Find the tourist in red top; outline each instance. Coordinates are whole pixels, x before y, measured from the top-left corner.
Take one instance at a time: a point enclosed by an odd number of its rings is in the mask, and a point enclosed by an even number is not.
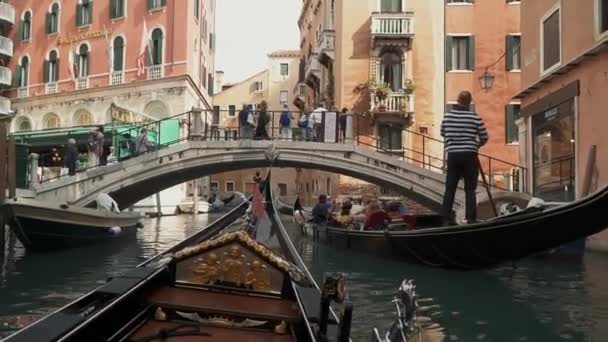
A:
[[[392,219],[387,214],[384,210],[382,210],[377,202],[372,202],[369,207],[365,225],[365,230],[378,230],[383,229],[390,223]]]

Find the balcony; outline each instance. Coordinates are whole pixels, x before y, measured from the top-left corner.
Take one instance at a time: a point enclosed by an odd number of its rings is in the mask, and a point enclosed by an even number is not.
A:
[[[308,84],[309,80],[310,81],[314,83],[314,79],[315,77],[317,81],[318,80],[320,79],[320,71],[321,73],[320,63],[318,58],[320,54],[316,51],[312,53],[311,54],[307,61],[305,71],[305,78]]]
[[[29,90],[28,86],[22,86],[17,89],[17,97],[20,98],[24,98],[29,96]]]
[[[5,86],[10,87],[12,84],[12,72],[10,68],[0,66],[0,86]]]
[[[124,71],[120,70],[122,71],[113,71],[110,75],[110,85],[116,85],[123,84],[124,82]]]
[[[89,80],[88,76],[84,76],[86,77],[78,77],[77,80],[76,85],[76,89],[79,90],[87,89],[89,86]]]
[[[328,66],[330,61],[335,59],[334,55],[335,45],[335,31],[325,29],[321,34],[318,44],[319,56],[319,60],[323,65]]]
[[[0,2],[0,23],[5,23],[10,25],[14,25],[15,23],[15,8],[11,5],[7,3],[3,2]]]
[[[398,42],[409,42],[414,36],[414,19],[413,12],[407,12],[403,13],[373,13],[371,21],[371,31],[374,44],[376,44],[382,41],[388,41],[393,43]]]
[[[9,115],[11,112],[11,102],[9,98],[3,97],[0,96],[0,114],[3,115]]]
[[[45,88],[45,94],[53,94],[57,93],[57,83],[55,82],[48,82],[50,83],[46,83]]]
[[[163,72],[164,70],[163,65],[152,65],[147,68],[147,76],[148,80],[159,79],[163,77]]]
[[[411,94],[406,94],[403,92],[392,92],[387,98],[381,101],[376,97],[374,93],[371,94],[371,104],[370,102],[371,111],[378,113],[413,113],[415,112],[415,95]]]
[[[0,36],[0,57],[7,57],[12,58],[13,56],[13,41],[10,39],[6,37]]]

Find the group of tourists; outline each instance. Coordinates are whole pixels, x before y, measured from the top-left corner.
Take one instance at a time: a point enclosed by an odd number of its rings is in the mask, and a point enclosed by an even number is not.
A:
[[[308,107],[301,113],[297,119],[297,126],[300,130],[302,139],[306,141],[324,142],[324,116],[326,112],[335,112],[338,116],[338,124],[339,132],[338,141],[344,142],[346,137],[347,116],[348,112],[348,108],[343,108],[342,112],[338,113],[335,105],[326,110],[324,103],[320,103],[313,111]],[[265,140],[270,139],[272,132],[269,135],[269,124],[273,119],[268,112],[268,107],[266,101],[263,101],[254,109],[252,105],[244,105],[239,113],[239,131],[241,139],[246,139]],[[294,124],[296,119],[294,113],[290,111],[288,105],[284,104],[278,121],[279,135],[281,140],[292,140]]]
[[[88,154],[87,168],[104,166],[108,164],[108,160],[112,159],[115,150],[111,141],[105,139],[104,130],[104,126],[97,126],[89,131],[85,150]],[[139,130],[139,133],[134,140],[129,133],[123,135],[124,140],[122,145],[128,149],[128,156],[131,157],[150,151],[155,145],[148,140],[148,130],[144,127]],[[67,168],[68,175],[75,175],[80,166],[80,146],[74,138],[69,138],[64,150],[64,167]]]
[[[317,203],[313,208],[311,222],[318,224],[326,224],[347,229],[380,230],[386,229],[391,223],[398,224],[411,229],[415,229],[416,225],[415,217],[410,214],[404,203],[397,201],[391,202],[384,205],[375,200],[369,201],[363,206],[357,205],[357,209],[352,203],[351,199],[344,200],[339,208],[335,203],[329,202],[326,195],[320,195]]]

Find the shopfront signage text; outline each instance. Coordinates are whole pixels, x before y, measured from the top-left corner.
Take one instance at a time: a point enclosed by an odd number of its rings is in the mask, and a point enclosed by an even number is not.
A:
[[[555,117],[558,113],[558,107],[556,107],[549,110],[544,113],[544,117],[546,121],[550,121],[555,118]]]
[[[58,45],[70,44],[84,40],[102,37],[109,35],[113,32],[111,28],[107,29],[105,28],[102,30],[85,32],[81,33],[75,34],[62,35],[58,37]]]

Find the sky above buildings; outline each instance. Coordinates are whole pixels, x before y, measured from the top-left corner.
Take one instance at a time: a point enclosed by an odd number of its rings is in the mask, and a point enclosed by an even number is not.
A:
[[[267,54],[273,51],[283,49],[299,49],[299,40],[300,36],[297,22],[302,0],[217,0],[216,27],[217,40],[215,61],[217,70],[225,71],[225,82],[238,82],[268,67]]]

